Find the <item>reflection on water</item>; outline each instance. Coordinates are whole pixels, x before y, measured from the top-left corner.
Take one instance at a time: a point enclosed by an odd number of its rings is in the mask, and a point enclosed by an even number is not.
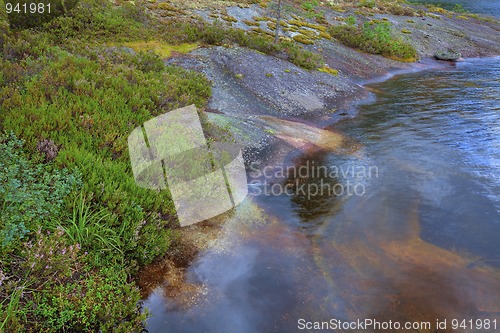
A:
[[[297,319],[324,321],[331,319],[350,320],[369,318],[387,321],[428,321],[434,324],[437,318],[487,318],[500,320],[500,87],[500,59],[471,60],[445,70],[414,73],[400,76],[372,87],[379,92],[375,103],[361,106],[359,117],[333,126],[361,145],[361,152],[356,156],[323,151],[300,156],[293,161],[296,166],[311,164],[346,170],[353,167],[377,166],[377,177],[357,177],[354,172],[317,177],[302,177],[290,174],[274,181],[284,184],[317,184],[322,181],[329,186],[344,185],[349,181],[364,185],[364,195],[307,195],[293,190],[291,195],[262,196],[247,200],[246,205],[257,205],[265,209],[269,223],[257,226],[242,224],[237,231],[238,240],[223,251],[209,250],[199,256],[185,274],[190,283],[204,286],[205,292],[188,306],[175,306],[175,300],[164,296],[161,286],[145,300],[145,306],[151,309],[154,316],[148,320],[148,331],[156,332],[297,332]]]

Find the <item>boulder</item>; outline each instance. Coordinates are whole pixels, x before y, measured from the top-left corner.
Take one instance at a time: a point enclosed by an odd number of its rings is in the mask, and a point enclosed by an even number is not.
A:
[[[461,53],[456,51],[448,50],[449,51],[436,52],[434,55],[434,56],[437,60],[452,61],[457,61],[460,57],[461,59]]]

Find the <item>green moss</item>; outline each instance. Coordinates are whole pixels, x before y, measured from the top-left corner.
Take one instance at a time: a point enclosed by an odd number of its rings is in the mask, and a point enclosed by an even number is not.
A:
[[[409,19],[407,20],[406,21],[406,22],[411,23],[415,23],[415,21],[410,19]]]
[[[463,15],[459,15],[458,17],[457,15],[457,18],[465,20],[466,20],[470,19],[468,17]]]
[[[271,73],[266,73],[266,77],[273,77],[273,74]]]

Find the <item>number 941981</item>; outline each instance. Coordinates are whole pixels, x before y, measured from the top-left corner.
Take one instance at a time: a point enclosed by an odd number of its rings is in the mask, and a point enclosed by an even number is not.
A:
[[[10,13],[19,14],[37,14],[50,13],[51,11],[51,5],[50,3],[44,4],[46,3],[28,3],[18,4],[20,3],[14,4],[6,2],[5,7],[7,14],[12,14]]]

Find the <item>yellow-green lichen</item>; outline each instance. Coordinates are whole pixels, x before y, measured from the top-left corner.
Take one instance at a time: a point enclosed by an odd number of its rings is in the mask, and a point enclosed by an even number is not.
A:
[[[162,2],[157,5],[158,8],[164,10],[178,12],[182,12],[182,10],[178,8],[177,8],[170,4],[166,2]]]
[[[317,33],[315,31],[306,29],[299,29],[299,31],[298,32],[310,38],[315,38],[317,37]]]
[[[190,52],[199,46],[195,43],[186,43],[178,45],[173,45],[161,41],[153,40],[151,41],[137,41],[124,43],[120,44],[131,48],[136,52],[145,51],[152,51],[159,55],[162,58],[167,58],[171,56],[173,52],[182,53],[186,53]]]
[[[297,42],[308,45],[314,44],[314,43],[311,39],[306,36],[302,34],[298,34],[294,36],[293,39]]]
[[[329,33],[321,31],[320,31],[319,35],[321,38],[328,39],[328,40],[332,39],[332,37]]]
[[[299,27],[299,28],[306,27],[313,29],[314,29],[325,32],[328,29],[324,26],[319,24],[310,23],[305,21],[293,19],[288,21],[289,24],[292,25]]]
[[[260,26],[260,23],[259,23],[255,21],[247,20],[243,20],[242,22],[249,26]]]
[[[410,30],[406,29],[402,29],[401,32],[407,34],[411,34],[412,32]]]
[[[221,18],[227,22],[237,22],[239,21],[235,18],[229,15],[222,15],[222,17]]]
[[[330,67],[326,65],[318,69],[319,71],[330,74],[336,76],[338,76],[339,72],[338,70],[330,68]]]

